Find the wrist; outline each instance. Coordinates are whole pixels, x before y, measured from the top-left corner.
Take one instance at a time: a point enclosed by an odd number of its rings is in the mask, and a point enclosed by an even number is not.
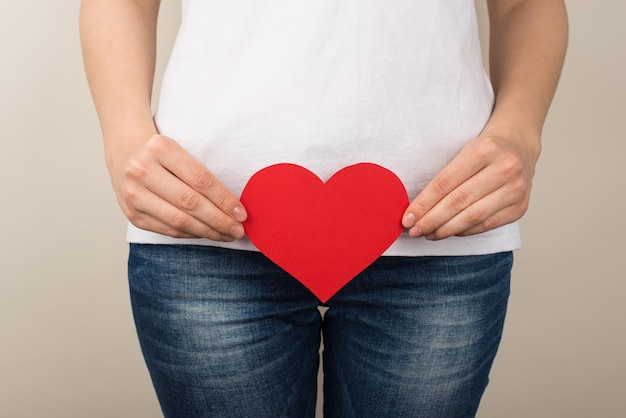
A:
[[[520,109],[505,109],[504,106],[497,106],[489,120],[481,132],[480,136],[487,137],[499,138],[508,142],[513,145],[524,148],[525,152],[537,159],[541,150],[541,144],[543,120],[539,121],[530,114]]]
[[[500,143],[505,143],[509,147],[517,150],[518,154],[523,156],[527,160],[537,161],[541,152],[541,131],[527,125],[516,123],[493,122],[487,124],[481,133],[479,137],[490,138]]]
[[[150,126],[138,126],[134,128],[129,128],[113,132],[103,133],[105,162],[109,172],[117,171],[120,166],[124,166],[129,157],[134,154],[152,137],[159,134],[153,124]]]

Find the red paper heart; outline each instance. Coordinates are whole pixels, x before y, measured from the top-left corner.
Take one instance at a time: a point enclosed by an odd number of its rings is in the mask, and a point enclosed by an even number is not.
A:
[[[270,259],[298,280],[324,302],[373,262],[396,240],[403,230],[401,219],[408,204],[407,192],[397,176],[383,167],[369,163],[361,163],[344,168],[336,173],[325,183],[309,170],[295,164],[277,164],[263,169],[252,176],[243,191],[241,199],[248,213],[248,219],[244,224],[247,235],[253,244]]]

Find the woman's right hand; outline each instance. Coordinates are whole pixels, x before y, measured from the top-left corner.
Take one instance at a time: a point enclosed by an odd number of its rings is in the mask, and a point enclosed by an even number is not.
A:
[[[120,154],[110,160],[109,169],[119,204],[129,221],[138,228],[177,238],[207,238],[218,241],[232,241],[244,236],[243,222],[247,216],[245,209],[241,203],[208,169],[195,159],[175,141],[162,135],[153,135],[136,150],[126,157],[119,158]]]
[[[139,228],[174,237],[187,238],[199,237],[222,241],[231,241],[244,236],[243,222],[247,215],[241,203],[217,178],[173,140],[157,134],[152,115],[151,102],[156,54],[156,33],[160,1],[156,0],[129,1],[125,0],[82,0],[80,16],[80,33],[86,74],[102,128],[107,164],[120,206],[130,222]]]

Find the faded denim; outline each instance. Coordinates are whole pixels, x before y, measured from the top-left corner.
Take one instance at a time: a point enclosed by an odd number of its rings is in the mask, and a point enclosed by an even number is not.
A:
[[[329,418],[450,417],[473,417],[488,381],[488,375],[499,344],[506,310],[513,257],[510,252],[489,255],[452,257],[381,257],[327,302],[328,309],[322,318],[317,298],[260,253],[210,247],[130,244],[129,277],[132,304],[140,345],[165,417],[314,418],[320,337],[324,337],[324,416]]]

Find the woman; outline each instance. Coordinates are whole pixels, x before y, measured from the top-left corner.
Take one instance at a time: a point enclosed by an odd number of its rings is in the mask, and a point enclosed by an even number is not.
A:
[[[541,131],[561,70],[567,42],[567,19],[563,0],[488,0],[491,30],[489,81],[482,67],[473,1],[317,1],[183,0],[183,21],[163,84],[157,113],[153,118],[151,104],[159,0],[82,0],[81,32],[86,70],[102,128],[107,164],[120,205],[129,220],[129,278],[135,320],[142,348],[164,414],[169,417],[314,417],[320,331],[324,337],[324,412],[326,417],[466,417],[475,415],[501,335],[509,289],[512,252],[520,246],[517,221],[527,209],[534,168],[539,155]],[[331,298],[323,319],[318,312],[319,300],[256,250],[245,236],[246,208],[238,198],[248,179],[262,168],[281,162],[300,164],[325,180],[343,167],[366,160],[387,167],[400,178],[412,200],[400,220],[406,230],[384,254]]]

